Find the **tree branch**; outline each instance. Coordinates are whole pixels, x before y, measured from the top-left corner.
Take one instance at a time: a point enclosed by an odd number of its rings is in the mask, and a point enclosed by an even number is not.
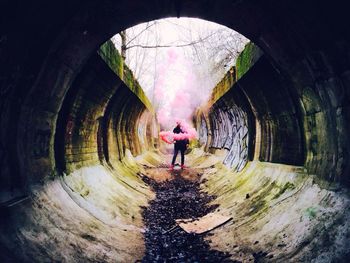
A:
[[[167,44],[165,45],[147,45],[137,44],[125,47],[127,48],[125,49],[129,49],[137,47],[144,48],[162,48],[177,47],[175,48],[182,47],[191,46],[202,42],[207,39],[211,37],[215,34],[215,32],[209,35],[204,38],[201,38],[195,41],[188,43],[184,44],[172,45]]]
[[[144,32],[148,29],[156,24],[156,21],[153,21],[155,22],[149,25],[147,22],[147,26],[140,32],[132,38],[126,43],[126,47],[127,46],[134,40],[138,37]]]

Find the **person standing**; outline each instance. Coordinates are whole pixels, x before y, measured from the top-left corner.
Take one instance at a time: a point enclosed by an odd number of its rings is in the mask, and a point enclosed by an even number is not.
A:
[[[170,169],[172,170],[174,167],[175,162],[179,151],[180,151],[181,155],[181,169],[184,169],[185,153],[185,152],[189,145],[189,139],[184,136],[183,138],[179,139],[174,139],[174,152]],[[177,126],[173,129],[173,133],[176,134],[183,134],[184,132],[181,128],[181,124],[180,122],[176,122]]]

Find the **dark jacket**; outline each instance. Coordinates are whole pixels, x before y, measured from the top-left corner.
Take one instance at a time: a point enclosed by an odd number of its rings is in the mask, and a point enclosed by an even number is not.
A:
[[[187,148],[187,144],[189,144],[189,140],[187,139],[183,139],[185,140],[176,140],[175,144],[175,148],[180,149],[186,150],[185,149]],[[178,133],[183,133],[183,131],[182,131],[180,126],[179,125],[177,126],[173,129],[173,133],[180,134]]]

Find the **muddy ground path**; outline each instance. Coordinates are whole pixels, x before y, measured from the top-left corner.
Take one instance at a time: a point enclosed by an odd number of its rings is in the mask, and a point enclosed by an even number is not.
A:
[[[156,198],[150,202],[149,206],[144,208],[143,213],[143,218],[146,229],[145,236],[146,252],[142,262],[235,262],[230,259],[230,254],[211,249],[209,242],[204,238],[211,233],[200,234],[188,233],[178,226],[175,221],[177,219],[195,219],[203,216],[215,210],[216,206],[208,204],[215,198],[200,190],[200,183],[201,171],[194,169],[177,169],[170,171],[165,168],[160,167],[155,169],[147,169],[147,174],[144,178],[145,182],[150,185],[156,194]]]

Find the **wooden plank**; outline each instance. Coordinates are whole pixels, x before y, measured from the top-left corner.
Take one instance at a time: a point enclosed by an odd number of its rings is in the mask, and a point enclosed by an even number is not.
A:
[[[194,220],[192,219],[177,219],[176,222],[180,227],[188,233],[192,233],[201,234],[212,230],[228,222],[234,218],[227,216],[226,216],[216,213],[208,213],[208,214],[200,218]]]

